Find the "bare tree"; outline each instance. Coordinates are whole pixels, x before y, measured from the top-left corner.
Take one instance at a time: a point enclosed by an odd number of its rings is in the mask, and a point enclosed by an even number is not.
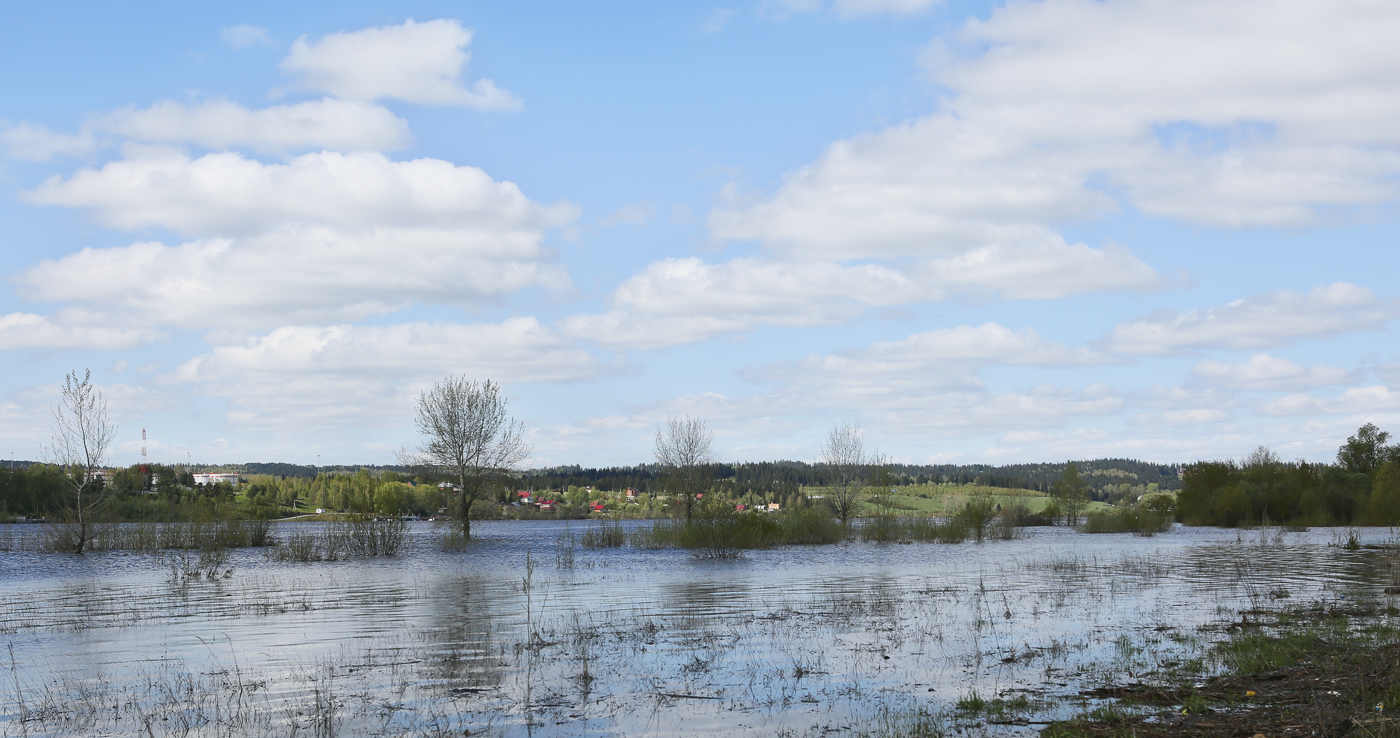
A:
[[[833,425],[822,448],[821,461],[827,465],[833,476],[834,485],[828,499],[836,515],[841,519],[843,526],[848,526],[849,520],[857,512],[859,504],[860,480],[868,461],[860,428],[846,422]]]
[[[458,487],[455,493],[463,538],[470,539],[471,508],[475,501],[483,496],[491,484],[504,482],[530,454],[531,448],[523,441],[523,425],[507,416],[507,401],[500,393],[500,386],[488,380],[481,383],[464,378],[448,377],[420,395],[416,415],[416,425],[424,440],[414,461],[435,468],[450,477]]]
[[[697,501],[697,496],[704,493],[713,477],[713,432],[709,430],[703,420],[689,416],[679,418],[669,415],[666,424],[658,428],[655,440],[655,458],[664,469],[670,484],[681,497],[686,521],[691,521]]]
[[[90,382],[90,369],[80,381],[74,371],[66,375],[59,404],[52,406],[52,443],[44,452],[48,461],[61,468],[65,483],[58,524],[63,527],[62,540],[81,555],[91,538],[93,520],[106,499],[104,480],[97,474],[106,464],[106,457],[118,431],[108,418],[105,398]]]

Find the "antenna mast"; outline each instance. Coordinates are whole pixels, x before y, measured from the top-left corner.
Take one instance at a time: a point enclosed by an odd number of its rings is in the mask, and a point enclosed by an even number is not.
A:
[[[142,427],[142,436],[141,459],[140,471],[142,475],[145,490],[149,491],[151,485],[151,481],[147,459],[147,436],[146,429]]]

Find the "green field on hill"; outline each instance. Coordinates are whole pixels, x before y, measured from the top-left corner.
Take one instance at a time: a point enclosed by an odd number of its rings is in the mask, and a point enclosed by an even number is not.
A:
[[[1020,503],[1025,505],[1033,514],[1045,509],[1052,499],[1047,493],[1026,489],[1006,488],[972,484],[926,484],[894,487],[895,492],[887,497],[889,506],[901,515],[944,515],[956,510],[975,497],[985,497],[1003,506]],[[829,493],[830,488],[820,487],[804,487],[803,492],[810,497],[823,497]],[[861,495],[863,504],[862,514],[869,514],[874,511],[873,494],[867,493]],[[1102,502],[1089,502],[1084,512],[1093,511],[1110,507]]]

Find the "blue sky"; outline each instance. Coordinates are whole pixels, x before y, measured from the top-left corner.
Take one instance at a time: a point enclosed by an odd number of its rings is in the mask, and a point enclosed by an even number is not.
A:
[[[411,421],[416,395],[449,373],[502,382],[534,445],[533,464],[628,464],[649,460],[655,427],[670,414],[705,418],[722,459],[813,459],[833,422],[859,423],[870,444],[905,462],[1001,463],[1119,455],[1166,462],[1242,456],[1262,443],[1286,458],[1326,459],[1364,421],[1400,431],[1400,357],[1390,331],[1400,313],[1395,280],[1400,161],[1400,9],[1373,3],[1086,1],[987,3],[920,0],[765,0],[744,4],[411,3],[193,4],[6,3],[0,15],[0,52],[10,73],[0,85],[0,362],[0,453],[40,459],[62,375],[90,367],[122,432],[114,462],[136,460],[144,426],[155,461],[385,463],[415,442]]]

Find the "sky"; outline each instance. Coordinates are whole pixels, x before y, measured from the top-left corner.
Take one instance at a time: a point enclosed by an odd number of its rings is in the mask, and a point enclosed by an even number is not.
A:
[[[858,424],[868,445],[903,463],[1013,463],[1122,456],[1165,463],[1241,457],[1263,444],[1284,458],[1326,461],[1366,421],[1400,433],[1400,355],[1392,331],[1399,317],[1400,4],[1370,0],[1036,0],[750,0],[738,3],[237,2],[6,2],[0,9],[0,293],[0,454],[42,460],[64,375],[90,370],[120,431],[112,463],[138,461],[145,428],[152,462],[385,464],[419,443],[412,420],[418,395],[448,375],[499,382],[533,449],[528,466],[648,463],[657,426],[673,415],[704,419],[721,460],[815,460],[833,424]]]

